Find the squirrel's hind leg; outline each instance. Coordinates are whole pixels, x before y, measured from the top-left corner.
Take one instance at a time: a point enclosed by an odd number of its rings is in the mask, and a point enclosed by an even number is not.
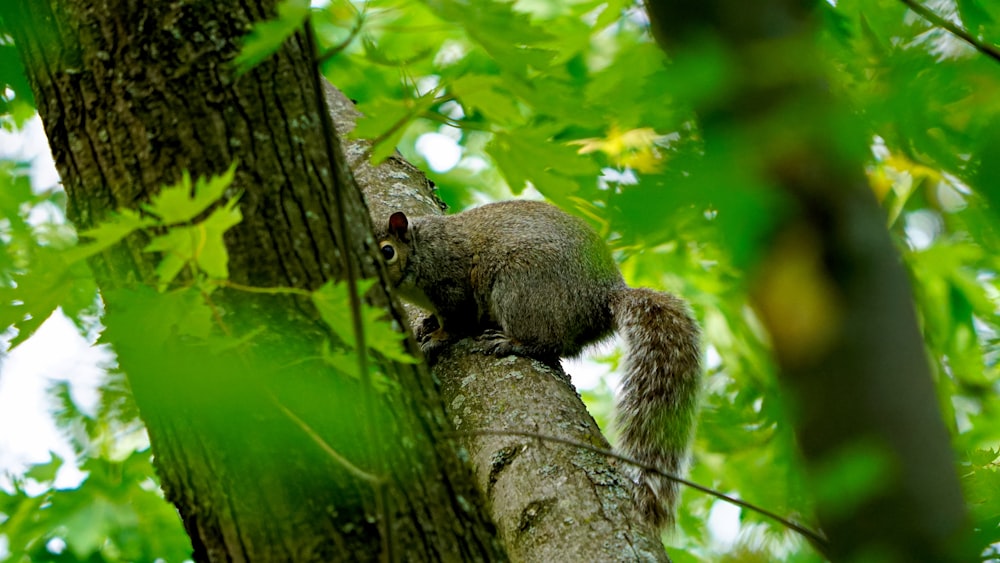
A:
[[[537,359],[547,364],[559,365],[559,353],[550,346],[538,345],[533,345],[516,340],[501,330],[486,330],[477,340],[476,349],[485,354],[502,357],[512,355]]]

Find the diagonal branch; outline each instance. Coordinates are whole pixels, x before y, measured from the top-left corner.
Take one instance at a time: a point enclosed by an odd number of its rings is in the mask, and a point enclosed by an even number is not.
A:
[[[914,0],[901,0],[902,3],[933,25],[941,28],[961,39],[986,56],[1000,63],[1000,49],[992,45],[987,44],[980,41],[974,37],[966,30],[943,18],[925,6]]]
[[[728,503],[750,510],[776,521],[791,530],[799,534],[813,546],[817,552],[827,557],[831,557],[828,540],[823,534],[797,523],[774,512],[744,500],[734,497],[666,471],[661,468],[639,461],[633,458],[605,448],[598,447],[578,441],[531,432],[497,429],[478,429],[445,434],[453,436],[473,436],[482,435],[505,436],[520,436],[558,443],[590,451],[661,475],[693,489],[709,495]]]

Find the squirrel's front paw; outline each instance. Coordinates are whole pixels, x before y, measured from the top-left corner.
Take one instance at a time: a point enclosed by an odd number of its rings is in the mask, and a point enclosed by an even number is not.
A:
[[[441,352],[455,340],[452,337],[440,328],[419,336],[420,346],[423,354],[427,360],[429,365],[433,365],[437,360]]]
[[[433,315],[424,317],[422,321],[415,331],[415,337],[421,344],[430,337],[441,328],[438,319]]]

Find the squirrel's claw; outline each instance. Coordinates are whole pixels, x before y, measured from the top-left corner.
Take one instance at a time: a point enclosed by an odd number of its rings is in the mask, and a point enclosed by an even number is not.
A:
[[[422,344],[436,332],[441,328],[438,320],[434,314],[423,318],[419,326],[414,331],[417,341]]]
[[[525,355],[518,343],[510,338],[507,334],[499,330],[490,329],[483,332],[477,339],[474,350],[487,355],[499,356],[518,355]]]
[[[502,357],[512,355],[534,359],[559,366],[559,357],[545,351],[527,346],[500,330],[491,329],[483,332],[477,339],[475,350],[487,355]]]
[[[437,361],[441,353],[451,342],[447,339],[439,339],[429,336],[420,343],[421,350],[429,365],[434,365]]]

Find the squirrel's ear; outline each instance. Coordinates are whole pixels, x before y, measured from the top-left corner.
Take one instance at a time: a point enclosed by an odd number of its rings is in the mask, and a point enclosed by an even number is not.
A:
[[[402,240],[407,240],[408,224],[408,220],[404,212],[394,212],[389,219],[389,233]]]

